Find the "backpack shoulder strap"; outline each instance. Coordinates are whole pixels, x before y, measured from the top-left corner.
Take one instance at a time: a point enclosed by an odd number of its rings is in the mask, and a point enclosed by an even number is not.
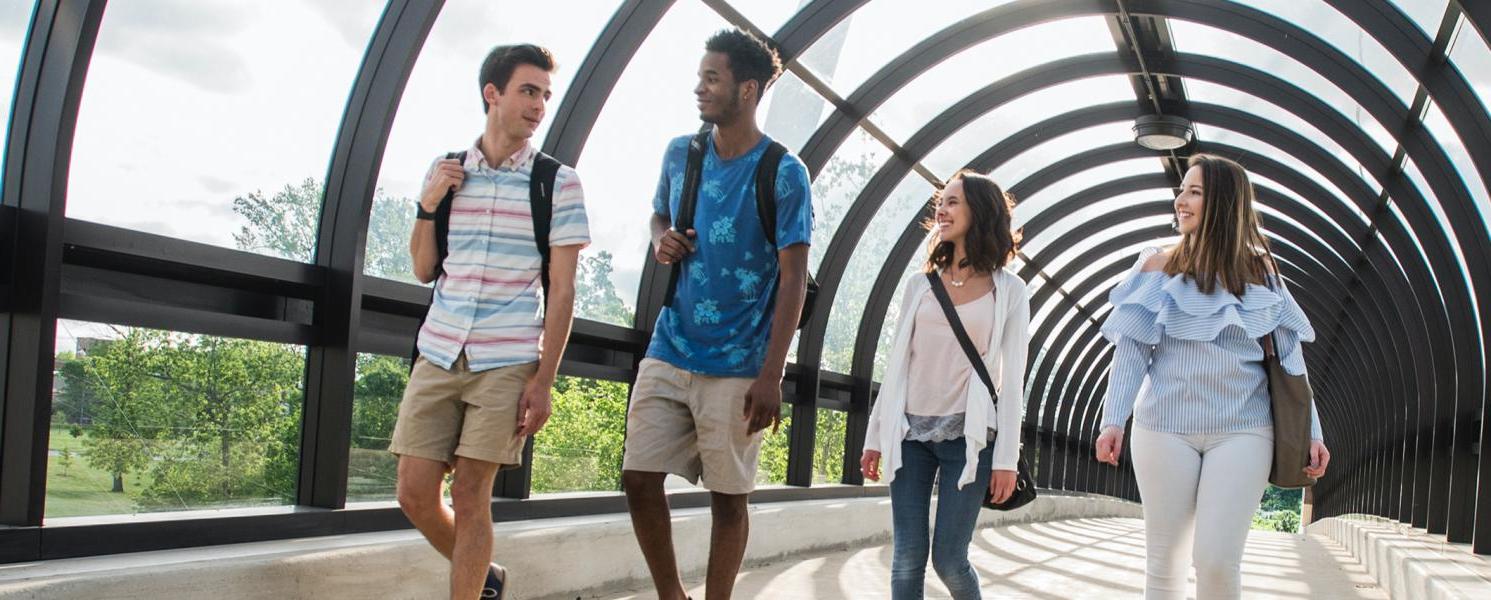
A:
[[[449,253],[448,244],[448,237],[451,211],[455,192],[455,188],[447,191],[437,208],[435,214],[435,227],[438,261],[436,269],[437,275],[443,272],[443,263]],[[453,159],[464,165],[467,155],[466,151],[446,153],[445,159]]]
[[[684,176],[680,197],[679,208],[673,216],[673,230],[681,232],[693,228],[694,216],[704,159],[712,132],[712,128],[707,128],[693,136],[688,145]],[[668,284],[665,291],[663,306],[671,306],[681,273],[681,260],[671,265]]]
[[[776,182],[780,163],[787,150],[782,144],[773,140],[764,151],[758,163],[755,174],[756,201],[758,216],[767,240],[772,246],[776,247]]]
[[[437,276],[443,273],[443,263],[449,253],[448,239],[451,211],[455,190],[453,189],[446,192],[435,212],[434,227],[438,258],[436,268]],[[416,330],[414,346],[411,352],[411,372],[415,359],[419,357],[418,344],[418,332],[422,329],[429,310],[427,305],[424,313],[421,317],[419,326]],[[445,155],[445,159],[456,159],[463,165],[467,156],[466,150],[458,152],[449,152]]]
[[[530,176],[530,204],[535,243],[541,258],[541,281],[546,300],[549,289],[550,249],[550,234],[552,222],[554,189],[558,171],[561,165],[558,160],[546,154],[540,152],[536,154]]]

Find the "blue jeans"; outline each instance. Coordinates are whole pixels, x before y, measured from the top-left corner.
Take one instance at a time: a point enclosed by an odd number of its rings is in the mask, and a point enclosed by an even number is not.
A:
[[[933,568],[955,600],[977,600],[981,598],[979,578],[968,560],[968,551],[983,499],[990,485],[993,445],[988,445],[980,453],[976,479],[960,490],[956,484],[965,465],[966,443],[964,437],[941,442],[902,441],[902,464],[890,486],[893,517],[893,552],[891,582],[892,600],[918,600],[923,598],[926,566],[930,552]],[[929,534],[930,499],[935,477],[938,489],[938,500],[935,529]]]

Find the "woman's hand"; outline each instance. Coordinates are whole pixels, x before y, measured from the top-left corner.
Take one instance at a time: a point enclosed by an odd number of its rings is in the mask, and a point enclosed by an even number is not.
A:
[[[879,464],[881,456],[881,452],[873,450],[865,449],[861,459],[861,467],[862,475],[867,479],[878,482],[880,479],[880,468]]]
[[[1004,502],[1010,498],[1015,490],[1017,485],[1017,472],[1013,470],[993,470],[990,485],[990,494],[994,503],[1000,503]]]
[[[1105,427],[1095,442],[1096,460],[1114,466],[1118,466],[1123,446],[1124,430],[1121,426],[1110,425]]]
[[[1307,476],[1318,479],[1324,476],[1330,460],[1330,454],[1322,440],[1312,440],[1310,451],[1310,464],[1303,469]]]

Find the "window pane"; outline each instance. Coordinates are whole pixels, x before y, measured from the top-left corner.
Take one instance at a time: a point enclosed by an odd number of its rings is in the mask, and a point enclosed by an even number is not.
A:
[[[848,263],[833,301],[833,305],[823,343],[822,369],[848,374],[852,366],[853,347],[866,303],[879,272],[890,251],[910,221],[933,194],[933,186],[914,172],[905,177],[871,221]]]
[[[1377,121],[1350,96],[1323,76],[1301,63],[1277,50],[1227,31],[1172,18],[1170,22],[1177,50],[1224,59],[1247,65],[1283,79],[1316,96],[1365,130],[1387,154],[1392,154],[1397,146],[1394,137],[1385,126]]]
[[[897,281],[896,289],[890,299],[878,338],[872,378],[875,381],[883,381],[886,365],[894,335],[901,316],[901,302],[906,290],[906,284],[911,276],[921,271],[925,263],[926,257],[925,249],[926,237],[924,235],[918,246],[918,250],[911,255]],[[855,323],[856,332],[859,325]]]
[[[904,142],[925,125],[930,117],[937,115],[986,85],[1037,65],[1089,53],[1113,54],[1114,46],[1104,18],[1094,16],[1068,19],[1021,29],[978,44],[925,71],[893,95],[875,111],[874,122],[882,127],[893,139]],[[1063,40],[1062,44],[1051,44],[1050,40]]]
[[[838,149],[812,183],[812,196],[814,208],[814,220],[812,242],[810,249],[810,270],[816,273],[838,227],[849,209],[875,174],[891,156],[890,150],[858,126]]]
[[[762,101],[764,117],[762,127],[766,133],[794,152],[799,151],[816,130],[835,110],[826,100],[791,72],[784,72],[768,90]]]
[[[1046,229],[1024,240],[1022,248],[1028,256],[1038,256],[1051,245],[1075,228],[1096,220],[1105,224],[1116,233],[1136,228],[1140,225],[1135,221],[1116,222],[1111,215],[1115,212],[1135,205],[1171,201],[1173,191],[1168,188],[1155,188],[1117,195],[1076,211],[1068,207],[1047,208],[1058,211],[1059,219]],[[1066,245],[1073,251],[1085,251],[1093,246],[1088,240],[1079,240]],[[1040,257],[1049,274],[1060,268],[1062,264],[1050,262],[1048,257]],[[1017,227],[1029,220],[1020,218],[1016,223]],[[1168,213],[1164,220],[1169,221]],[[1058,197],[1051,200],[1065,199]]]
[[[1021,152],[995,169],[990,175],[1000,184],[1012,188],[1039,170],[1088,150],[1120,143],[1133,143],[1132,121],[1123,121],[1089,127],[1046,140]]]
[[[1118,161],[1083,170],[1055,182],[1043,189],[1025,198],[1020,198],[1014,217],[1016,226],[1020,226],[1074,195],[1115,180],[1145,174],[1164,175],[1160,159],[1147,157]],[[1172,191],[1166,188],[1158,191],[1147,192],[1145,199],[1166,199]],[[1035,251],[1029,244],[1024,244],[1025,249]],[[1067,215],[1062,218],[1070,218],[1075,215]],[[1047,232],[1041,236],[1050,236]]]
[[[267,342],[62,320],[57,323],[57,379],[49,447],[46,518],[289,504],[294,501],[298,473],[305,348]]]
[[[325,174],[350,89],[381,7],[378,3],[234,3],[216,2],[115,2],[106,9],[82,97],[69,180],[66,216],[301,261],[312,259]]]
[[[1272,158],[1286,167],[1299,172],[1306,178],[1315,182],[1333,194],[1336,200],[1342,203],[1358,216],[1364,224],[1368,220],[1358,204],[1350,199],[1347,194],[1317,170],[1300,159],[1273,146],[1241,133],[1215,126],[1207,125],[1203,131],[1198,128],[1198,138],[1211,143],[1233,146]],[[1375,180],[1370,180],[1369,188],[1375,196],[1381,193],[1381,189]]]
[[[1102,103],[1133,99],[1133,90],[1126,76],[1114,75],[1087,78],[1033,91],[999,107],[980,117],[950,136],[928,155],[923,163],[940,177],[945,178],[965,166],[978,155],[1013,134],[1042,120],[1071,111]]]
[[[8,140],[8,135],[15,82],[18,76],[19,64],[34,7],[34,2],[18,0],[0,4],[0,118],[6,119],[0,126],[0,133],[6,134],[1,140]],[[0,166],[5,163],[6,144],[0,141]]]
[[[1491,232],[1491,200],[1488,196],[1486,185],[1457,132],[1453,129],[1444,113],[1433,100],[1429,100],[1423,122],[1449,156],[1451,163],[1456,166],[1462,180],[1468,189],[1487,229]]]
[[[1233,0],[1252,6],[1281,18],[1317,35],[1343,53],[1351,57],[1390,88],[1406,106],[1411,105],[1417,88],[1417,82],[1409,71],[1374,38],[1337,10],[1323,3],[1310,3],[1293,0]],[[1437,21],[1434,26],[1437,32]]]
[[[818,407],[815,435],[814,470],[813,483],[818,484],[838,484],[842,482],[846,430],[847,424],[847,413]]]
[[[1318,209],[1315,203],[1307,201],[1295,191],[1271,179],[1253,172],[1249,172],[1249,177],[1257,190],[1261,193],[1265,191],[1292,199],[1297,203],[1309,207],[1322,216],[1324,220],[1337,230],[1341,236],[1347,239],[1356,239],[1356,235],[1347,232],[1346,223],[1341,223],[1332,218],[1326,217],[1324,211]],[[1358,223],[1357,228],[1365,228],[1365,223]]]
[[[797,12],[801,5],[808,4],[802,0],[731,0],[727,2],[760,30],[769,35],[774,35]]]
[[[1439,228],[1448,240],[1456,260],[1456,272],[1452,274],[1436,273],[1436,277],[1443,281],[1445,277],[1459,277],[1465,286],[1470,286],[1462,245],[1458,240],[1458,236],[1436,195],[1432,191],[1425,177],[1412,159],[1405,159],[1404,172],[1425,198],[1426,204]],[[1424,234],[1416,232],[1416,236]],[[1393,205],[1399,203],[1395,201]]]
[[[1342,256],[1334,246],[1325,242],[1324,232],[1314,231],[1304,226],[1298,221],[1280,212],[1268,203],[1260,199],[1255,205],[1256,211],[1261,215],[1261,227],[1266,235],[1271,234],[1280,237],[1286,237],[1286,232],[1275,224],[1286,224],[1318,240],[1334,255],[1336,261],[1330,264],[1352,264],[1357,259],[1354,255],[1350,257]],[[1314,257],[1323,263],[1327,257]],[[1348,248],[1347,252],[1355,252]],[[1352,248],[1357,248],[1353,244]]]
[[[347,501],[352,502],[390,500],[396,498],[397,457],[388,451],[400,401],[409,379],[410,361],[406,358],[369,354],[358,354],[349,456]]]
[[[818,484],[837,484],[841,482],[847,417],[847,413],[818,407],[815,428],[815,439],[813,451],[813,483]],[[782,408],[783,419],[778,433],[772,433],[769,428],[764,434],[756,481],[757,485],[781,485],[786,483],[786,472],[789,454],[788,448],[791,437],[791,405],[783,403]]]
[[[576,166],[586,186],[587,205],[592,241],[585,254],[611,253],[613,260],[612,280],[621,295],[629,304],[635,300],[649,238],[648,222],[664,150],[671,139],[700,129],[693,92],[705,40],[710,33],[728,27],[727,23],[703,3],[683,2],[674,4],[642,45],[618,81],[600,113]]]
[[[612,4],[594,0],[560,3],[499,3],[480,0],[454,0],[445,3],[420,53],[401,99],[380,168],[364,273],[416,284],[407,258],[409,233],[423,177],[434,158],[467,148],[482,134],[485,122],[478,83],[480,66],[487,52],[494,46],[512,43],[533,43],[550,49],[558,68],[551,76],[552,92],[545,123],[536,131],[530,143],[541,146],[583,60],[614,11]],[[562,19],[565,27],[530,27],[529,23],[552,22]],[[387,229],[390,235],[373,236],[379,229]],[[375,260],[391,256],[397,260]]]
[[[781,421],[777,433],[768,429],[764,432],[758,462],[758,467],[755,482],[758,486],[785,485],[791,435],[792,405],[784,402],[780,406]],[[669,475],[668,479],[674,487],[691,488],[687,481],[674,475]]]
[[[1341,162],[1371,188],[1380,191],[1380,184],[1354,156],[1338,143],[1308,121],[1264,99],[1225,86],[1197,80],[1186,80],[1187,93],[1191,100],[1232,108],[1251,113],[1280,126],[1284,130],[1301,135],[1325,150]]]
[[[938,31],[967,16],[1014,0],[926,0],[916,3],[914,9],[900,0],[874,0],[857,10],[840,25],[848,29],[841,48],[835,43],[822,47],[821,41],[808,49],[803,60],[840,95],[846,98],[867,79],[891,60]],[[825,52],[839,54],[839,60],[824,60],[816,55]],[[832,70],[819,70],[826,65],[833,65]]]
[[[1461,73],[1471,85],[1484,106],[1491,97],[1491,50],[1486,41],[1462,15],[1460,22],[1459,31],[1450,53],[1451,62]]]
[[[1430,39],[1434,38],[1445,15],[1449,0],[1390,0],[1396,7],[1405,13],[1422,31]]]
[[[582,491],[619,491],[626,413],[630,387],[627,383],[570,377],[557,379],[552,395],[554,412],[543,429],[534,438],[532,493],[537,494]]]

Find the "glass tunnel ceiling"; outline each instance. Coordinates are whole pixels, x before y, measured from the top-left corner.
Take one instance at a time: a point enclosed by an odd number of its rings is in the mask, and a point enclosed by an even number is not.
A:
[[[1491,384],[1484,374],[1491,343],[1491,315],[1480,301],[1491,296],[1491,116],[1484,102],[1491,97],[1491,17],[1476,3],[1448,0],[929,0],[818,0],[541,3],[450,1],[437,10],[398,0],[334,15],[307,2],[282,11],[209,2],[185,4],[171,23],[153,22],[136,3],[113,2],[102,14],[77,111],[63,211],[68,219],[319,266],[359,268],[365,276],[353,289],[384,299],[420,297],[400,265],[371,259],[401,245],[391,215],[409,213],[424,169],[436,153],[465,146],[481,125],[470,67],[490,41],[531,41],[553,48],[560,64],[547,120],[533,142],[578,169],[585,181],[594,242],[586,254],[610,253],[610,279],[635,317],[579,310],[595,340],[621,340],[650,328],[666,277],[648,261],[644,221],[665,142],[698,126],[691,91],[701,40],[713,30],[736,25],[771,38],[788,69],[763,99],[760,123],[802,157],[812,174],[815,216],[811,266],[823,289],[813,318],[794,344],[796,401],[854,413],[868,405],[898,313],[902,282],[919,267],[929,200],[939,183],[963,167],[990,174],[1021,200],[1015,218],[1025,229],[1025,249],[1010,267],[1031,283],[1032,334],[1027,425],[1057,438],[1090,440],[1112,353],[1099,334],[1109,291],[1145,246],[1169,243],[1169,206],[1187,154],[1207,151],[1238,159],[1256,176],[1262,213],[1286,279],[1320,335],[1306,353],[1329,440],[1339,440],[1338,457],[1368,465],[1387,430],[1360,441],[1348,434],[1406,406],[1450,425],[1481,411]],[[306,227],[290,248],[246,241],[238,202],[284,190],[324,201],[299,207]],[[1132,119],[1155,113],[1183,116],[1195,123],[1196,142],[1171,154],[1134,145]],[[29,9],[0,8],[0,67],[13,68],[25,46]],[[397,353],[404,339],[380,329],[362,342],[368,352]],[[312,343],[304,330],[286,326],[260,338],[301,345]],[[260,32],[295,27],[292,45],[252,44]],[[191,60],[163,61],[186,44],[205,48]],[[1324,482],[1316,494],[1352,494],[1351,483]],[[562,21],[567,27],[521,31],[510,24]],[[273,260],[255,276],[295,272]],[[140,315],[128,322],[147,327],[162,317]],[[1394,357],[1410,357],[1404,369],[1383,368]]]

